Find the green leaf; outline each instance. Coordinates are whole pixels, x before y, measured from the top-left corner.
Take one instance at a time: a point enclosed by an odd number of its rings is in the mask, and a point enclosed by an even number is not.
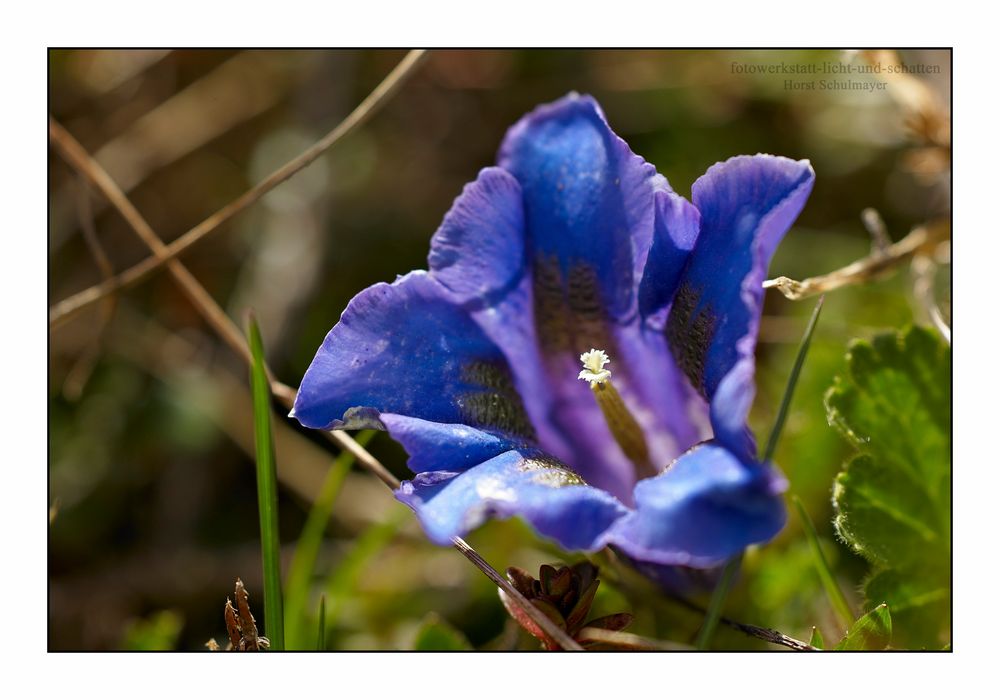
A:
[[[411,512],[399,504],[392,507],[385,520],[369,526],[356,538],[350,549],[332,569],[324,583],[323,588],[326,592],[327,603],[326,610],[326,628],[328,632],[336,625],[342,607],[352,596],[367,565],[390,544],[404,522],[408,521]]]
[[[872,342],[854,342],[848,354],[848,375],[838,378],[826,396],[828,418],[861,453],[850,461],[834,482],[835,529],[840,537],[874,566],[874,572],[864,588],[868,604],[887,602],[896,616],[896,645],[938,647],[946,641],[950,620],[944,609],[950,606],[951,551],[950,547],[951,417],[950,348],[929,331],[914,327],[903,333],[877,336]]]
[[[285,649],[280,562],[280,544],[278,526],[278,507],[276,463],[271,422],[271,392],[264,361],[263,341],[255,318],[251,312],[248,318],[248,337],[252,358],[252,364],[250,374],[253,404],[257,483],[263,566],[264,594],[264,631],[270,642],[270,649],[281,650]]]
[[[909,646],[936,649],[942,646],[942,638],[951,626],[951,597],[950,582],[939,574],[918,569],[890,569],[881,571],[868,578],[864,588],[868,600],[885,600],[891,605],[897,644],[904,640]],[[905,640],[900,637],[905,633]]]
[[[326,651],[326,632],[325,595],[321,595],[320,599],[318,617],[318,632],[316,649],[319,651]]]
[[[309,612],[310,587],[314,574],[324,535],[332,513],[333,507],[347,474],[356,460],[353,454],[345,450],[334,461],[311,508],[295,549],[286,582],[285,611],[286,634],[289,649],[306,649],[311,640],[307,619]],[[377,431],[362,431],[356,435],[357,442],[365,447]]]
[[[773,457],[780,437],[785,424],[791,403],[818,320],[824,301],[825,296],[820,296],[815,306],[799,346],[797,354],[790,373],[778,412],[767,443],[762,453],[762,462],[769,462]]]
[[[464,635],[454,627],[434,613],[428,613],[422,622],[417,632],[413,648],[418,651],[471,651],[473,647]]]
[[[854,623],[843,640],[835,646],[835,650],[882,650],[888,646],[892,637],[892,622],[888,607],[885,603],[882,603]]]
[[[710,600],[709,606],[696,639],[696,646],[698,650],[703,651],[708,649],[716,626],[721,616],[723,607],[736,573],[743,559],[744,554],[740,553],[729,560],[725,566]]]
[[[812,631],[809,644],[817,649],[821,650],[825,649],[825,643],[822,635],[819,629],[815,625],[812,629]]]
[[[815,527],[802,502],[797,496],[793,495],[791,499],[797,510],[803,525],[813,556],[814,564],[829,599],[833,607],[840,616],[843,623],[848,626],[854,619],[854,615],[846,598],[837,583],[824,554]]]

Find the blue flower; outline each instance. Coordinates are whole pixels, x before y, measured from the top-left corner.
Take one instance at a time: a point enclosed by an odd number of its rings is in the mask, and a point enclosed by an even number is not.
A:
[[[352,300],[319,349],[302,382],[292,414],[312,429],[386,429],[407,451],[414,478],[403,483],[395,496],[414,510],[431,540],[445,545],[491,518],[522,517],[538,532],[570,550],[596,550],[610,544],[639,564],[713,567],[748,545],[772,538],[784,524],[783,479],[770,465],[758,463],[747,419],[754,393],[754,354],[763,297],[762,284],[773,251],[802,208],[815,181],[810,163],[767,155],[739,156],[711,167],[692,187],[692,203],[672,191],[666,180],[613,133],[594,99],[573,94],[531,112],[507,132],[495,167],[487,167],[462,192],[431,241],[428,269],[365,289]]]

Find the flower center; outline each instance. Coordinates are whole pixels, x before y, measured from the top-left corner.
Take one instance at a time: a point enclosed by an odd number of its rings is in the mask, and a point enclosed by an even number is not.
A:
[[[611,381],[611,371],[605,367],[611,360],[603,350],[592,349],[579,357],[584,366],[577,378],[589,382],[593,394],[612,434],[626,456],[634,464],[637,480],[657,475],[657,471],[651,464],[648,447],[642,429],[627,407]]]

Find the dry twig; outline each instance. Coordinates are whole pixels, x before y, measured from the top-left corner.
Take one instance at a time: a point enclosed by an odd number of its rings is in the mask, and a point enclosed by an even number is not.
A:
[[[167,257],[167,247],[127,197],[104,169],[54,118],[50,117],[49,124],[50,142],[69,163],[100,191],[153,253],[158,260],[162,260],[185,294],[215,331],[247,362],[251,361],[249,350],[240,331],[204,288],[181,262]]]
[[[722,616],[718,621],[749,636],[762,640],[766,642],[783,646],[799,651],[819,651],[816,647],[784,634],[776,630],[738,622]],[[670,596],[670,598],[684,607],[704,615],[708,612],[700,606],[680,596]]]
[[[113,317],[118,295],[109,295],[103,302],[95,340],[75,362],[67,374],[63,384],[63,395],[71,402],[79,399],[101,354],[105,329]],[[76,209],[84,240],[105,282],[114,277],[114,268],[97,235],[94,219],[88,178],[82,174],[78,174],[76,190]]]
[[[250,353],[243,336],[224,312],[182,263],[174,259],[170,251],[107,173],[55,119],[50,118],[50,139],[64,157],[93,183],[107,198],[154,253],[154,260],[165,265],[206,320],[245,362],[250,362]],[[509,595],[549,634],[566,650],[581,650],[580,646],[533,606],[461,538],[454,538],[453,545],[468,559]],[[359,463],[377,476],[390,488],[398,488],[400,482],[379,461],[347,434],[340,431],[326,431],[326,435],[355,456]],[[289,409],[294,403],[295,389],[271,379],[272,393]],[[316,154],[297,168],[304,167],[341,136],[337,135],[329,145],[317,150],[323,140],[306,153],[316,150]],[[227,621],[231,609],[227,601]],[[238,605],[240,585],[238,581],[237,592]],[[338,134],[338,129],[330,134]]]
[[[412,50],[357,108],[325,136],[304,152],[284,165],[241,196],[166,246],[162,255],[151,256],[111,279],[82,291],[54,305],[50,310],[50,327],[57,327],[109,294],[138,282],[255,203],[266,194],[317,159],[323,153],[374,115],[396,91],[426,55],[423,50]]]
[[[911,266],[911,272],[914,298],[927,315],[932,324],[947,343],[951,345],[951,330],[938,302],[935,293],[935,279],[940,260],[946,264],[950,259],[950,242],[942,242],[932,254],[922,252],[914,257]]]
[[[950,226],[947,220],[939,220],[915,228],[904,238],[888,247],[884,252],[877,249],[866,257],[828,274],[797,281],[784,276],[764,281],[762,286],[766,289],[774,288],[781,292],[787,299],[798,300],[835,290],[847,285],[868,282],[894,270],[897,266],[910,259],[919,252],[931,248],[950,236]]]

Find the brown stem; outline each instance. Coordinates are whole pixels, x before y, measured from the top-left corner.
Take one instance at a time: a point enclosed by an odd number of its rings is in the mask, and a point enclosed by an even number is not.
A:
[[[137,283],[249,207],[270,191],[316,160],[319,156],[348,134],[363,124],[383,106],[427,54],[422,50],[412,50],[369,95],[364,101],[330,132],[301,154],[278,169],[253,188],[166,246],[161,255],[153,255],[111,279],[82,291],[54,305],[50,310],[50,327],[56,327],[111,293]]]
[[[798,281],[785,277],[779,277],[762,282],[765,289],[776,288],[788,299],[799,300],[831,291],[847,285],[868,282],[892,270],[921,251],[929,248],[950,237],[950,226],[947,221],[936,221],[915,228],[901,240],[891,245],[884,251],[877,250],[870,255],[835,271],[827,274]]]
[[[166,246],[107,173],[65,129],[50,117],[50,139],[59,152],[78,170],[99,189],[153,252],[156,260],[163,262],[197,309],[211,326],[245,362],[251,363],[251,356],[246,341],[234,323],[181,262],[170,257]],[[461,538],[454,538],[453,545],[469,560],[524,609],[526,613],[566,650],[583,650],[580,646],[547,617],[528,602],[516,589]],[[378,460],[346,433],[339,431],[324,431],[330,439],[353,454],[359,462],[392,489],[399,488],[399,481]],[[294,404],[295,390],[271,378],[270,382],[273,395],[289,409]]]
[[[720,622],[749,636],[757,638],[770,643],[787,647],[799,651],[818,651],[817,648],[775,630],[738,622],[723,616],[719,618]],[[682,597],[671,595],[670,599],[691,610],[704,615],[707,611],[700,606]]]

